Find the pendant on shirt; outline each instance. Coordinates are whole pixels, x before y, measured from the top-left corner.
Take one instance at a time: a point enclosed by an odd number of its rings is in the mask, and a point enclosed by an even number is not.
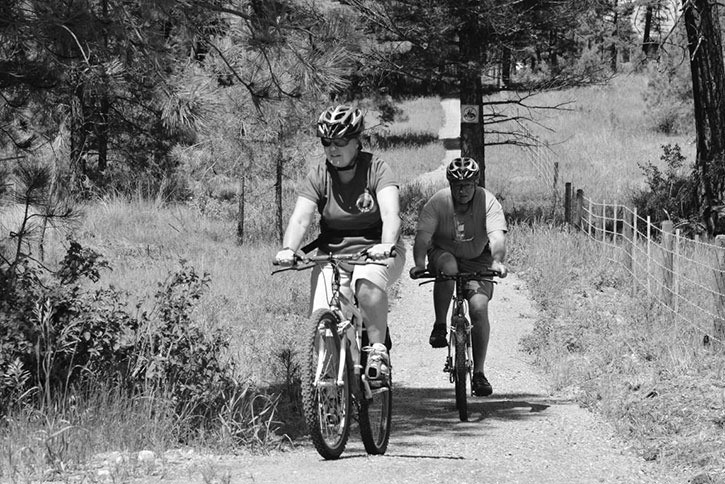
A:
[[[358,210],[362,213],[367,213],[373,211],[375,207],[375,202],[372,196],[366,188],[365,190],[358,198],[355,204]]]

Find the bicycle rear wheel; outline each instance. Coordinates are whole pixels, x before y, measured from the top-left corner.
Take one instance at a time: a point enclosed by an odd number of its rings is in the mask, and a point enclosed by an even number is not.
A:
[[[467,354],[465,337],[461,335],[455,334],[455,359],[454,376],[455,384],[456,404],[459,414],[460,421],[468,421],[467,395],[467,383],[469,375],[468,369],[466,365],[466,358]]]
[[[344,450],[349,436],[351,420],[350,377],[348,367],[342,374],[342,383],[338,384],[341,342],[337,331],[338,317],[326,308],[315,311],[309,321],[305,359],[302,368],[302,396],[305,419],[308,431],[314,445],[320,455],[326,459],[338,459]]]

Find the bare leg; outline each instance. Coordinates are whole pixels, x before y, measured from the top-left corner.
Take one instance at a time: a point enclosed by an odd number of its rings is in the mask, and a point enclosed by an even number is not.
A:
[[[446,325],[446,318],[455,287],[455,281],[446,281],[444,282],[438,282],[434,283],[434,289],[433,293],[435,317],[435,324]],[[454,256],[450,254],[445,254],[438,258],[437,273],[454,274],[458,273],[458,267],[457,262]]]
[[[387,292],[364,278],[357,281],[356,288],[357,299],[365,321],[368,339],[370,345],[377,343],[385,343],[385,338],[387,330],[388,304]]]
[[[490,326],[488,314],[488,304],[489,300],[487,296],[482,294],[474,294],[469,301],[469,308],[472,324],[472,344],[474,364],[474,372],[483,372],[489,342],[490,332]]]

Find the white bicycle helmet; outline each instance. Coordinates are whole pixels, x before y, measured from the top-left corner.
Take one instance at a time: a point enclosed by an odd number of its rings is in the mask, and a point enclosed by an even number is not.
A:
[[[480,169],[478,164],[474,159],[467,157],[460,157],[452,160],[449,164],[446,170],[446,178],[450,181],[456,181],[477,180],[480,173]]]
[[[317,136],[323,138],[350,138],[358,135],[364,131],[364,118],[360,109],[345,105],[339,105],[326,109],[320,116],[317,125]]]

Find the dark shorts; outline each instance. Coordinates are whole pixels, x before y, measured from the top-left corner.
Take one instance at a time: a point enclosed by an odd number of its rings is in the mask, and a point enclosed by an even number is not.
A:
[[[456,258],[459,272],[476,272],[489,269],[493,260],[488,249],[482,255],[475,259],[466,259]],[[469,299],[476,294],[481,294],[487,296],[488,300],[491,300],[493,296],[494,284],[492,280],[485,280],[481,281],[468,281],[465,287],[465,292],[464,296]],[[428,263],[427,270],[435,274],[438,274],[439,259],[446,254],[451,255],[450,253],[442,249],[433,246],[427,253]]]

